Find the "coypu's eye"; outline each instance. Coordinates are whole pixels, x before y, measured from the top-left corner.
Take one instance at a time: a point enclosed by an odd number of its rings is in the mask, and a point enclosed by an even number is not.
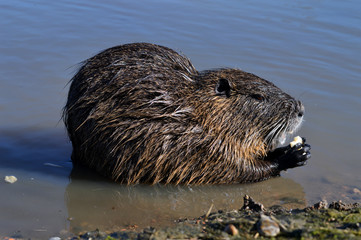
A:
[[[222,78],[218,81],[215,91],[217,96],[218,95],[225,95],[226,97],[230,97],[231,87],[228,80],[223,78]]]
[[[264,101],[265,99],[265,97],[260,94],[252,94],[251,96],[252,98],[257,100],[260,101]]]

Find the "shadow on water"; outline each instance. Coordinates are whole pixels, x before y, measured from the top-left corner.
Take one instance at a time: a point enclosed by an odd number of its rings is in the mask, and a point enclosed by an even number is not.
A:
[[[263,182],[252,184],[215,185],[196,186],[152,185],[140,185],[126,186],[110,182],[92,171],[85,169],[73,169],[70,182],[66,189],[66,204],[70,220],[70,231],[77,233],[89,229],[97,228],[110,231],[119,230],[123,228],[142,228],[148,226],[164,226],[171,225],[176,219],[197,217],[205,214],[213,204],[213,211],[221,209],[239,209],[243,204],[243,197],[246,193],[267,206],[280,205],[290,208],[301,208],[306,206],[305,195],[302,186],[292,180],[280,177]]]
[[[31,172],[36,174],[49,175],[56,177],[63,177],[68,175],[72,167],[70,159],[71,145],[67,138],[65,131],[60,129],[47,130],[43,129],[24,130],[8,130],[0,129],[0,154],[1,158],[0,165],[0,169],[7,169],[11,170]]]

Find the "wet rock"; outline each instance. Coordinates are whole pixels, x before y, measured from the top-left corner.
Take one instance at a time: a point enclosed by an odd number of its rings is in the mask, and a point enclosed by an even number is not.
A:
[[[238,235],[239,233],[238,229],[232,224],[230,224],[226,226],[224,230],[225,232],[233,236]]]
[[[264,236],[270,237],[274,237],[278,235],[280,232],[280,228],[278,224],[268,216],[262,214],[261,213],[260,218],[257,224],[257,229],[260,234]]]
[[[277,215],[278,214],[286,214],[290,212],[290,211],[283,207],[279,205],[275,205],[270,207],[267,209],[271,212],[270,213]]]
[[[323,200],[319,202],[315,204],[314,203],[314,208],[318,210],[323,209],[327,209],[327,206],[328,204],[326,200]]]
[[[329,207],[330,209],[334,209],[340,211],[346,211],[357,207],[361,207],[361,205],[359,203],[349,204],[344,203],[340,200],[341,201],[333,202],[331,203]]]
[[[255,202],[250,196],[246,195],[244,197],[244,204],[241,210],[248,210],[260,212],[258,211],[264,211],[266,210],[263,204]]]
[[[17,180],[18,179],[14,176],[5,176],[5,180],[4,178],[5,182],[10,183],[15,183]]]
[[[308,210],[317,210],[326,209],[329,207],[327,206],[328,204],[326,200],[323,200],[319,202],[314,204],[315,205],[306,208],[306,212]]]

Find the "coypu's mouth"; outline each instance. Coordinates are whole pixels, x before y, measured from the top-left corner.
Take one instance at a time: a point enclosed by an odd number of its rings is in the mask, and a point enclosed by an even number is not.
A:
[[[292,136],[295,131],[292,131],[288,132],[284,132],[280,133],[277,137],[273,139],[270,145],[270,149],[271,151],[276,149],[278,147],[285,144],[287,139]]]
[[[274,127],[269,133],[266,138],[266,142],[269,146],[271,151],[275,149],[280,146],[285,144],[287,139],[293,135],[300,127],[302,125],[303,117],[296,119],[294,119],[283,124],[279,124]]]

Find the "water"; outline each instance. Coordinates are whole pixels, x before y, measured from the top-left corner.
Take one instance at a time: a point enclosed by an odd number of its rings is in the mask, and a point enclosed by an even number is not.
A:
[[[240,208],[244,194],[249,194],[266,205],[281,204],[290,207],[301,207],[322,199],[330,201],[338,199],[348,202],[361,201],[360,149],[361,87],[361,70],[360,66],[361,46],[361,5],[357,0],[343,1],[267,1],[263,0],[249,1],[113,1],[14,1],[0,1],[0,177],[13,174],[20,180],[12,185],[0,181],[0,236],[20,236],[38,238],[64,235],[93,229],[116,230],[126,227],[161,226],[172,224],[172,220],[182,217],[193,217],[206,213],[213,203],[215,209]],[[255,184],[220,186],[120,186],[100,178],[93,173],[73,172],[70,160],[71,148],[61,119],[61,110],[66,100],[68,87],[67,83],[77,69],[77,63],[108,47],[129,42],[152,42],[170,47],[188,56],[198,70],[220,67],[236,67],[268,79],[293,96],[302,100],[306,108],[306,120],[298,135],[305,136],[312,147],[312,157],[307,166],[283,173],[282,177]]]

